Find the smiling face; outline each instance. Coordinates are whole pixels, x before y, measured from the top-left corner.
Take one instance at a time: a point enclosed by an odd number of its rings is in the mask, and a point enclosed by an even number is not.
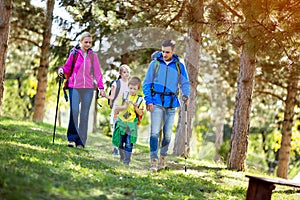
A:
[[[139,89],[139,87],[140,86],[136,85],[129,84],[129,92],[131,96],[132,94],[134,97]]]
[[[130,71],[128,69],[124,69],[120,72],[120,76],[123,78],[124,78],[128,79],[130,75]]]
[[[81,42],[80,40],[82,50],[86,51],[90,48],[92,47],[92,37],[84,37],[82,40],[81,38]]]

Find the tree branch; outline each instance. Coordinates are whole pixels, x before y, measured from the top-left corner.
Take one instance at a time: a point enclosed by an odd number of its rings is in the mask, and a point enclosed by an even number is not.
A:
[[[234,15],[238,17],[243,20],[245,18],[243,16],[239,14],[234,10],[227,4],[222,0],[218,0],[218,2],[219,2],[228,10]]]
[[[28,39],[29,38],[19,37],[10,37],[9,40],[18,40],[25,41],[32,44],[37,47],[40,48],[41,48],[38,43],[37,43],[33,41]]]
[[[178,13],[176,13],[178,14],[173,17],[175,18],[173,18],[166,24],[168,28],[168,26],[174,21],[177,21],[182,15],[185,9],[186,5],[186,1],[183,1],[183,3]]]
[[[286,102],[285,101],[282,97],[275,94],[274,93],[261,90],[255,90],[255,93],[269,95],[274,97],[282,101],[282,102]]]

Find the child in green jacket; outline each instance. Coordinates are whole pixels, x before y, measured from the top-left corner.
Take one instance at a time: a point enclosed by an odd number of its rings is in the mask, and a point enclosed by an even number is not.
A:
[[[112,141],[113,145],[119,147],[120,159],[125,165],[129,165],[131,158],[133,146],[137,140],[137,132],[138,118],[143,115],[143,110],[144,106],[140,106],[144,98],[136,93],[140,90],[141,84],[141,80],[137,77],[133,77],[128,81],[129,92],[124,92],[123,97],[115,106],[115,112],[117,112],[117,119],[114,130]]]

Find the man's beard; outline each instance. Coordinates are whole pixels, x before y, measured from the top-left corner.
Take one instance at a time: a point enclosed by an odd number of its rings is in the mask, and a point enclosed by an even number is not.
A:
[[[171,61],[172,59],[172,57],[167,59],[165,58],[163,59],[166,61]]]

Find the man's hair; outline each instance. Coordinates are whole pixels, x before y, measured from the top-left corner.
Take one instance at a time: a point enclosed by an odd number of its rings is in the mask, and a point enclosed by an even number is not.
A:
[[[173,50],[174,50],[176,43],[174,40],[166,39],[168,40],[163,40],[162,43],[162,47],[171,47],[172,49]]]
[[[128,85],[138,86],[138,88],[140,88],[141,82],[140,78],[133,76],[135,77],[133,77],[129,80]]]

